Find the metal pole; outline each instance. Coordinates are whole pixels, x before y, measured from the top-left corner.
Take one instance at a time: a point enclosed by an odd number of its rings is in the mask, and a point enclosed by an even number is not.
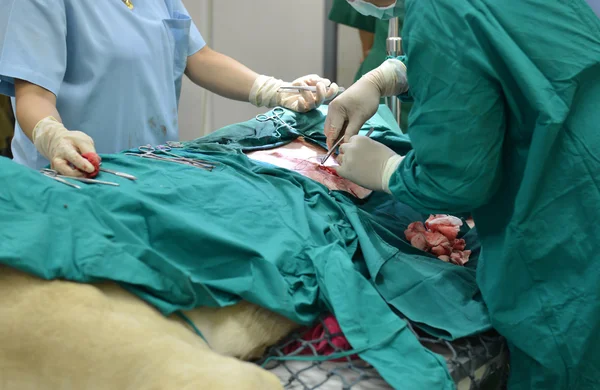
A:
[[[389,21],[388,33],[388,37],[386,42],[387,52],[388,56],[397,57],[402,55],[402,40],[399,34],[399,22],[398,18],[394,18]],[[401,121],[401,102],[397,97],[393,96],[387,98],[387,104],[394,116],[399,125]]]
[[[323,73],[324,77],[334,82],[337,80],[337,65],[338,43],[338,37],[337,24],[329,20],[328,17],[330,11],[333,5],[333,0],[325,0],[324,31],[324,54]]]

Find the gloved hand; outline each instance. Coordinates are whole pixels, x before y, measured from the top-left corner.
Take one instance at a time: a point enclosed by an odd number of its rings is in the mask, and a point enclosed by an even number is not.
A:
[[[377,68],[364,75],[342,94],[329,104],[328,113],[325,124],[324,130],[329,150],[339,138],[344,135],[344,142],[348,142],[351,137],[357,134],[366,121],[372,117],[377,111],[381,97],[400,95],[408,90],[405,65],[397,59],[389,59]]]
[[[356,135],[350,138],[349,142],[341,145],[339,154],[337,160],[340,166],[336,168],[338,175],[366,188],[376,191],[384,191],[389,193],[389,180],[403,158],[392,150],[386,146],[365,136]]]
[[[34,128],[32,135],[32,139],[35,146],[40,153],[49,160],[51,164],[51,168],[63,175],[77,177],[83,176],[87,173],[91,173],[95,171],[95,167],[86,159],[80,155],[84,153],[96,153],[93,140],[83,132],[77,131],[69,131],[59,122],[54,117],[48,117],[39,121]],[[75,168],[73,168],[68,164],[72,164]]]
[[[338,85],[317,75],[310,75],[299,78],[290,84],[268,76],[261,75],[256,79],[250,93],[249,102],[258,107],[265,107],[272,108],[278,106],[284,107],[297,112],[307,112],[316,108],[326,101],[331,99],[336,96],[339,90]],[[285,92],[279,92],[279,87],[288,85],[299,86],[316,86],[318,92],[302,91],[299,93],[295,91]]]

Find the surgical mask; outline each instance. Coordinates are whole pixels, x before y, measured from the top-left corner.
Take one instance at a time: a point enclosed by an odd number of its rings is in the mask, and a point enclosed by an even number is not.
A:
[[[402,2],[396,1],[391,5],[384,7],[379,7],[364,0],[347,0],[348,3],[358,12],[363,15],[375,17],[382,20],[388,20],[396,17],[402,14]]]

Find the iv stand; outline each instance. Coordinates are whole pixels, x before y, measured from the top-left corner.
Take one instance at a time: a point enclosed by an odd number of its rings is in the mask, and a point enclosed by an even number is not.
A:
[[[388,56],[397,57],[402,55],[402,39],[399,35],[399,21],[397,17],[389,20],[388,37],[386,41],[387,53]],[[386,102],[398,124],[400,124],[401,118],[401,102],[396,96],[386,97]],[[401,130],[405,131],[404,129]]]

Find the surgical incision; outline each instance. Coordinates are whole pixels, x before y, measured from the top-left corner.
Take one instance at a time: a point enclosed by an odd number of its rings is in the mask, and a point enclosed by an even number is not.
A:
[[[326,151],[320,147],[309,143],[301,137],[285,146],[276,149],[259,151],[252,152],[248,154],[250,158],[268,163],[297,172],[322,184],[331,190],[338,190],[347,192],[361,199],[369,195],[371,191],[360,186],[348,180],[338,176],[336,172],[330,167],[338,165],[333,156],[326,161],[325,165],[321,165],[320,162]]]

